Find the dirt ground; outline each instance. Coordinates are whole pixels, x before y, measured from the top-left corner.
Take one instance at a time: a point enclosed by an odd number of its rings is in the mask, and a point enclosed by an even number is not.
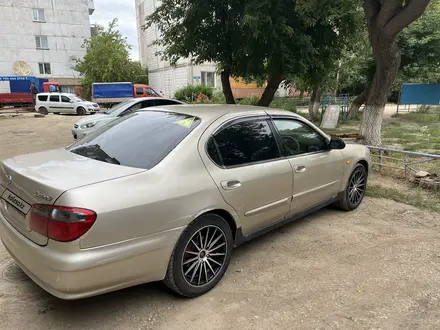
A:
[[[4,248],[0,247],[0,329],[207,329],[440,329],[440,216],[387,200],[367,199],[360,209],[350,214],[331,209],[325,209],[305,219],[266,235],[238,248],[234,253],[230,267],[223,281],[209,294],[194,300],[182,299],[163,291],[160,284],[148,284],[93,298],[77,301],[62,301],[47,294],[24,275],[13,263]],[[20,154],[71,144],[70,128],[79,117],[50,115],[42,120],[30,117],[22,118],[0,119],[0,160]]]

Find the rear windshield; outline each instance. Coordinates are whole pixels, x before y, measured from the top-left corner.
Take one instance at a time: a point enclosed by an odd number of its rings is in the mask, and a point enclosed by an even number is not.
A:
[[[100,161],[125,166],[146,169],[151,169],[159,163],[195,128],[199,125],[200,119],[192,116],[170,112],[154,111],[146,111],[136,113],[122,117],[99,129],[67,148],[71,152],[86,157]]]

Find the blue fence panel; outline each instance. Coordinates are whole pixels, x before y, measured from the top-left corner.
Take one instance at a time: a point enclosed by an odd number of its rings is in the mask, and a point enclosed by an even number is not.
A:
[[[400,100],[399,104],[406,105],[440,105],[440,84],[403,84],[401,92]]]

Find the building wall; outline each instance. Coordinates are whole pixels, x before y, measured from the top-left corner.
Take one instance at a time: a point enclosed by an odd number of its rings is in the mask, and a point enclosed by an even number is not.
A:
[[[215,73],[217,66],[213,63],[206,63],[202,65],[192,65],[190,59],[184,58],[180,59],[175,67],[171,66],[170,63],[162,59],[163,49],[153,43],[160,38],[160,33],[155,25],[154,25],[143,31],[142,27],[146,22],[145,17],[153,13],[155,9],[162,3],[158,0],[136,0],[137,25],[140,57],[141,62],[148,67],[150,84],[156,91],[161,93],[167,97],[174,97],[175,91],[189,84],[200,84],[202,72],[211,72]],[[220,79],[218,75],[214,74],[214,87],[219,88],[221,87]]]
[[[91,32],[89,15],[93,12],[93,0],[0,0],[0,53],[0,75],[15,75],[12,64],[19,60],[28,63],[33,71],[30,75],[53,80],[57,78],[71,79],[64,82],[78,83],[79,74],[72,69],[75,58],[82,58],[85,54],[85,49],[81,47],[85,39],[90,38]],[[48,44],[48,50],[37,49],[35,36],[47,36]],[[33,17],[33,8],[39,8],[44,9],[45,22],[34,22]],[[40,73],[39,63],[50,63],[51,74]]]

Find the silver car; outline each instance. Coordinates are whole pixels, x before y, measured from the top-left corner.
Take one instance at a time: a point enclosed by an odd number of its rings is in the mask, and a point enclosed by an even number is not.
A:
[[[148,97],[144,98],[139,98],[131,99],[114,106],[114,107],[105,110],[105,112],[97,114],[91,117],[82,118],[76,123],[74,125],[72,129],[72,134],[74,139],[81,139],[94,130],[107,124],[121,117],[142,109],[154,106],[174,105],[183,104],[182,102],[171,99],[159,97]]]
[[[97,130],[69,147],[15,157],[0,163],[0,236],[4,245],[19,266],[43,289],[62,299],[78,299],[153,281],[162,281],[178,294],[188,297],[200,296],[215,287],[227,270],[233,249],[240,244],[331,204],[348,211],[356,209],[362,203],[372,162],[369,149],[362,145],[347,145],[341,140],[332,140],[318,128],[300,116],[280,110],[241,106],[211,105],[190,106],[183,105],[154,108],[124,116]]]

